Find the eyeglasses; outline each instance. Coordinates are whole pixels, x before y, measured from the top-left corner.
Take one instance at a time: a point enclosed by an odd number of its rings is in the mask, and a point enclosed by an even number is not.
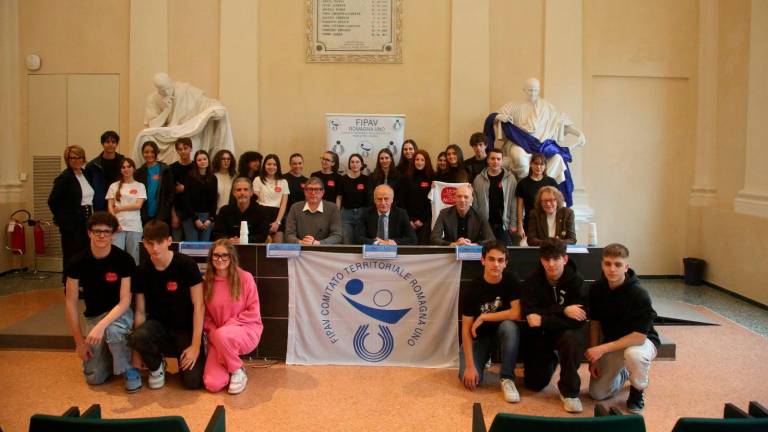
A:
[[[86,158],[79,156],[78,156],[70,156],[69,155],[68,160],[82,160]]]
[[[543,203],[555,203],[558,201],[555,199],[544,199],[540,201]]]
[[[333,159],[325,158],[321,158],[321,161],[332,163],[333,163]]]
[[[110,235],[114,232],[112,230],[108,230],[94,229],[89,231],[95,236],[100,237],[105,237]]]
[[[310,193],[318,193],[324,190],[321,188],[305,188],[304,191]]]
[[[212,260],[215,261],[229,261],[230,259],[230,254],[226,253],[218,254],[220,253],[213,253],[212,256]]]

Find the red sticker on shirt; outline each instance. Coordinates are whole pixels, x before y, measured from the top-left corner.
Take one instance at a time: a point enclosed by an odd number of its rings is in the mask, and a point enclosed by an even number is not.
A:
[[[114,282],[118,280],[118,276],[116,273],[112,272],[107,272],[105,275],[105,280],[108,282]]]
[[[131,189],[130,191],[129,189],[129,194],[134,195],[136,195],[138,193],[137,189]]]
[[[277,186],[276,186],[274,190],[276,193],[280,193],[282,191],[281,187]]]
[[[420,185],[421,188],[429,188],[430,186],[429,182],[423,181],[425,182],[421,182]]]
[[[175,292],[177,289],[177,283],[174,281],[171,281],[167,282],[167,291],[171,292]]]
[[[156,174],[152,176],[152,179],[157,181],[158,180],[160,179],[160,175],[158,174]]]
[[[300,183],[300,188],[303,189],[305,188],[305,183]]]
[[[360,191],[364,190],[365,188],[364,184],[357,184],[356,189]]]
[[[330,179],[327,183],[328,186],[331,187],[335,187],[335,181],[331,180]]]
[[[503,189],[503,186],[501,181],[499,181],[498,186],[499,189]]]

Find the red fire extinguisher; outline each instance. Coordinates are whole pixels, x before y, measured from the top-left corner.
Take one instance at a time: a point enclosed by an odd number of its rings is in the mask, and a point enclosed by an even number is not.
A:
[[[34,226],[33,230],[35,254],[38,255],[45,255],[45,233],[42,227],[42,221],[34,221],[30,220],[29,224]]]
[[[14,219],[11,219],[8,226],[8,230],[10,238],[10,248],[12,253],[18,255],[23,255],[26,251],[26,246],[24,224]]]

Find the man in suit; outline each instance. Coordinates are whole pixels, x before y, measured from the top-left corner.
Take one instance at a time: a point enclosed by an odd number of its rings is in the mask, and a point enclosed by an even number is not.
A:
[[[365,244],[396,245],[413,245],[417,243],[417,236],[410,224],[408,214],[404,209],[392,206],[394,197],[394,190],[388,184],[381,184],[375,188],[373,193],[374,205],[365,209],[362,215],[361,222],[356,228],[356,236],[358,243]]]
[[[473,194],[471,186],[461,186],[456,189],[454,206],[441,210],[436,221],[431,234],[431,242],[435,245],[446,245],[455,246],[479,244],[488,240],[495,240],[495,237],[487,220],[483,220],[476,210],[472,208]]]

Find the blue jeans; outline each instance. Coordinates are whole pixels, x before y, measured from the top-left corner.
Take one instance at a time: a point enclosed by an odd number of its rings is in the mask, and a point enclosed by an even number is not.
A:
[[[139,263],[139,259],[140,245],[142,237],[142,232],[128,231],[121,231],[113,234],[112,243],[115,246],[129,253],[134,259],[137,266]]]
[[[342,233],[342,244],[355,244],[357,243],[355,235],[355,226],[362,222],[362,216],[363,208],[348,209],[344,208],[341,211]]]
[[[208,219],[209,213],[197,213],[196,215],[185,219],[182,221],[182,225],[184,232],[184,241],[199,241],[206,242],[210,241],[212,229],[213,229],[213,223],[211,223],[207,229],[199,230],[195,225],[195,220],[205,221]]]
[[[520,339],[520,331],[515,322],[510,320],[506,320],[499,323],[497,331],[495,335],[480,336],[472,340],[472,350],[475,367],[478,373],[480,382],[483,380],[486,363],[490,358],[492,350],[498,345],[501,356],[501,363],[500,378],[514,379],[514,371],[517,361],[518,351]],[[466,366],[463,350],[460,346],[459,359],[459,379],[463,380],[464,371]]]
[[[128,345],[126,337],[132,330],[134,318],[132,309],[129,308],[125,313],[116,319],[106,327],[102,341],[97,345],[91,345],[90,348],[93,355],[89,360],[83,362],[83,373],[88,384],[95,385],[104,383],[111,374],[119,375],[124,373],[131,365],[132,351]],[[106,316],[108,312],[99,316],[85,319],[83,335],[87,336],[91,329]]]

